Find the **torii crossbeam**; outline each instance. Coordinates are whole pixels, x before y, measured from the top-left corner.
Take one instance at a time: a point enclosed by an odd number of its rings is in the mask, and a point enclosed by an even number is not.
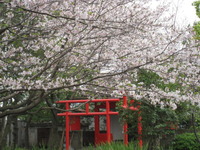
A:
[[[70,142],[70,123],[69,125],[70,120],[70,116],[95,116],[95,144],[98,144],[105,141],[109,143],[112,141],[111,130],[111,125],[110,127],[111,122],[110,117],[112,115],[117,115],[120,113],[109,110],[113,107],[113,103],[119,102],[121,100],[119,99],[95,99],[93,100],[63,100],[55,102],[57,103],[64,103],[66,106],[66,112],[56,114],[59,116],[65,116],[66,118],[66,150],[69,150]],[[70,112],[70,104],[73,103],[85,103],[85,112]],[[106,126],[107,130],[106,134],[102,135],[101,134],[99,130],[99,116],[101,115],[105,115],[106,117]],[[138,126],[139,142],[139,146],[142,147],[142,137],[141,139],[142,130],[141,117],[139,117],[138,120]],[[127,97],[125,96],[123,96],[123,105],[122,107],[126,109],[130,109],[134,111],[138,110],[140,106],[136,107],[136,108],[132,106],[130,107],[128,107],[127,101]],[[128,126],[127,123],[125,123],[123,129],[124,127],[124,144],[127,145],[128,143],[128,137],[127,130]],[[99,106],[96,104],[99,103],[104,103],[106,108],[104,112],[99,112]],[[95,103],[95,107],[94,112],[91,112],[89,108],[90,103]],[[101,138],[104,136],[106,136],[105,140]],[[140,113],[140,112],[141,111],[137,112]]]

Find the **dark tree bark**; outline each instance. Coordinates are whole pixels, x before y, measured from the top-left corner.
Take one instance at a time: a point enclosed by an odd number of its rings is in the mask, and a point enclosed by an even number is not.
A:
[[[14,115],[12,117],[11,115],[12,126],[13,124],[12,128],[13,130],[12,129],[12,133],[13,139],[11,148],[12,147],[14,149],[17,147],[18,143],[18,126],[17,117],[18,116]]]
[[[195,136],[198,143],[200,143],[200,140],[197,133],[195,125],[195,119],[194,112],[192,112],[192,119],[191,117],[193,130]]]
[[[56,110],[51,109],[52,117],[52,127],[50,133],[48,144],[49,148],[55,149],[56,147],[58,150],[60,141],[61,138],[58,132],[58,128],[59,124],[57,116],[57,114]],[[52,102],[55,98],[53,94],[51,94],[51,98],[49,99],[51,100],[50,102],[48,98],[48,100],[46,100],[48,106],[51,107],[52,107]]]
[[[3,118],[1,118],[2,122],[1,127],[0,142],[0,150],[3,150],[7,145],[6,146],[7,140],[7,135],[10,133],[11,129],[11,121],[12,121],[10,116],[8,116],[7,119]],[[11,144],[11,141],[9,141],[9,144]]]
[[[4,122],[5,118],[0,118],[0,149],[4,148],[1,146],[3,146],[2,141],[3,143],[3,139],[4,127]]]
[[[29,149],[30,148],[29,139],[29,129],[32,118],[32,117],[31,113],[30,115],[26,121],[25,132],[25,148]]]

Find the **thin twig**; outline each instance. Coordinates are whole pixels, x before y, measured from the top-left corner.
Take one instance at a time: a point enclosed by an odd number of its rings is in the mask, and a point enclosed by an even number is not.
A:
[[[32,112],[28,112],[28,114],[35,114],[43,110],[49,109],[56,110],[64,112],[68,112],[77,110],[84,105],[91,102],[91,100],[89,100],[85,102],[80,104],[80,105],[74,108],[68,109],[68,110],[56,107],[41,107],[36,111]]]

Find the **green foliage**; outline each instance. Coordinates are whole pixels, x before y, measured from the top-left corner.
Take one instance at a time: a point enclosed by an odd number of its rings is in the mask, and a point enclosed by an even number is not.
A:
[[[195,39],[200,40],[200,22],[197,22],[193,27],[196,34],[195,37]],[[193,4],[196,10],[196,14],[200,19],[200,0],[196,1],[193,3]]]
[[[199,22],[197,23],[196,23],[193,27],[196,34],[195,39],[200,40],[200,22]]]
[[[163,79],[156,73],[150,70],[140,69],[139,70],[137,76],[137,81],[133,81],[136,85],[140,85],[142,82],[143,84],[142,86],[148,89],[153,85],[160,89],[164,91],[175,91],[179,89],[180,90],[182,89],[181,85],[177,82],[173,83],[164,83]],[[173,68],[171,68],[167,71],[171,72],[175,69]]]
[[[35,107],[30,110],[24,115],[20,115],[19,118],[21,120],[28,120],[31,116],[31,122],[37,123],[52,122],[53,116],[51,109],[50,109],[45,100],[43,101]],[[71,91],[59,90],[61,91],[56,91],[48,96],[47,98],[46,96],[46,100],[50,102],[52,106],[51,107],[55,106],[56,105],[56,107],[61,109],[65,109],[65,105],[56,104],[56,103],[55,102],[59,100],[63,100],[72,99],[76,97],[80,97],[82,96],[78,93],[76,93]],[[62,117],[58,117],[57,120],[60,123],[64,121]],[[54,111],[56,111],[55,109]]]
[[[148,150],[148,143],[143,145],[142,149],[138,146],[137,142],[129,142],[128,146],[125,146],[124,143],[120,142],[113,142],[109,144],[108,143],[100,145],[94,148],[94,146],[91,146],[83,148],[83,150],[95,150],[93,149],[98,150]],[[162,148],[162,147],[157,150],[166,150],[166,149]],[[172,149],[170,146],[167,150],[172,150]]]
[[[186,102],[188,101],[184,102],[179,102],[177,105],[177,109],[175,111],[178,117],[178,120],[180,128],[185,129],[191,129],[192,127],[192,122],[191,118],[193,112],[195,116],[195,120],[196,128],[199,128],[200,126],[200,115],[199,117],[200,111],[200,107],[197,105],[195,105],[190,102]]]
[[[143,69],[140,69],[138,72],[138,83],[142,82],[144,83],[143,87],[144,86],[148,88],[153,84],[157,86],[161,86],[159,85],[163,84],[162,79],[161,81],[162,78],[154,72]]]
[[[195,137],[194,133],[182,133],[184,134],[177,135],[174,140],[174,145],[173,143],[174,150],[199,150],[200,148],[200,143],[197,142]]]
[[[44,52],[46,52],[42,49],[38,49],[37,51],[30,51],[32,55],[32,56],[41,58],[41,59],[45,58]]]
[[[196,15],[200,18],[200,0],[196,1],[192,4],[195,6],[196,11]]]
[[[140,149],[137,143],[130,142],[128,146],[126,146],[121,142],[114,142],[110,144],[107,143],[100,145],[96,147],[92,146],[82,148],[84,149],[82,150],[95,150],[93,149],[98,150],[141,150],[141,147]],[[42,148],[34,147],[31,149],[29,150],[53,150],[55,149],[49,148]],[[22,148],[15,148],[15,150],[26,150],[28,149]],[[143,150],[147,150],[147,145],[144,145],[142,149]],[[13,149],[9,147],[5,149],[3,150],[13,150]]]
[[[13,148],[9,147],[5,147],[4,150],[13,150]],[[15,148],[15,150],[25,150],[27,149],[21,148]]]
[[[146,135],[151,135],[155,136],[162,135],[166,135],[174,132],[172,131],[174,130],[170,130],[171,126],[177,124],[177,117],[175,113],[175,111],[170,108],[166,107],[162,108],[161,109],[159,105],[154,105],[146,104],[141,107],[143,119],[144,132],[146,129]]]
[[[100,145],[95,148],[95,150],[141,150],[141,149],[138,145],[137,143],[131,142],[130,142],[128,146],[126,146],[121,142],[114,142],[110,144],[107,143]],[[94,150],[94,147],[93,146],[89,146],[91,147],[84,148],[84,150]],[[142,149],[143,150],[147,150],[147,145],[144,145]]]
[[[32,148],[28,149],[30,150],[58,150],[56,149],[50,148],[48,149],[44,147],[45,148],[34,147]],[[14,150],[29,150],[27,149],[26,148],[22,148],[18,147],[14,149]],[[13,149],[13,148],[9,147],[5,147],[7,148],[4,148],[4,150],[13,150]]]
[[[60,10],[54,10],[52,13],[52,15],[59,16],[61,12]]]
[[[171,134],[175,132],[174,131],[170,129],[177,125],[178,119],[176,114],[175,111],[168,107],[161,107],[159,104],[155,105],[150,104],[147,100],[143,100],[142,103],[141,108],[141,112],[143,128],[143,136],[150,136],[154,137]],[[137,130],[136,124],[137,125],[138,112],[132,112],[134,111],[130,112],[129,113],[130,119],[129,117],[128,122],[130,125],[130,131]],[[132,114],[134,115],[131,115]]]
[[[165,106],[166,107],[161,107],[159,104],[155,105],[151,104],[148,100],[141,100],[140,102],[142,103],[140,108],[141,114],[138,113],[138,111],[134,111],[120,107],[123,104],[117,104],[120,106],[118,107],[119,111],[120,117],[123,123],[125,121],[128,123],[129,127],[128,132],[129,134],[132,138],[132,140],[136,140],[138,137],[137,128],[138,118],[140,114],[142,117],[142,138],[146,140],[145,141],[149,143],[149,147],[151,147],[155,149],[159,149],[161,145],[156,145],[156,140],[165,140],[170,137],[169,142],[170,145],[170,140],[172,140],[175,133],[175,129],[177,128],[178,122],[178,118],[176,112],[169,107]],[[138,100],[134,105],[136,107],[138,104]],[[164,143],[162,146],[169,146]],[[131,105],[133,104],[129,104],[129,106]]]

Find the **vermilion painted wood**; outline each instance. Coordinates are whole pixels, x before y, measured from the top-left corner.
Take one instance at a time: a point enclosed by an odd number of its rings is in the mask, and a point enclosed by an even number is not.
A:
[[[128,145],[128,133],[127,135],[128,128],[128,124],[126,123],[125,122],[123,127],[124,131],[124,144],[127,145]],[[127,97],[125,96],[123,96],[123,106],[122,107],[126,109],[128,108],[127,99]]]
[[[68,112],[67,115],[72,116],[82,116],[95,115],[107,115],[105,114],[113,115],[117,115],[120,113],[116,112],[112,112],[110,111],[109,113],[105,112],[91,112],[85,113],[87,112],[83,113],[76,113]],[[66,116],[66,113],[59,113],[56,115],[61,116]]]
[[[128,124],[126,122],[123,127],[124,131],[124,145],[128,145],[128,133],[127,135],[128,129]]]
[[[139,118],[138,116],[138,122],[137,126],[138,130],[138,136],[139,134],[138,139],[139,143],[138,143],[141,149],[143,145],[142,136],[142,122],[141,124],[142,119],[141,115],[141,111],[139,111],[141,103],[138,103],[137,107],[131,106],[129,108],[127,101],[127,97],[125,96],[123,96],[123,103],[122,107],[125,109],[129,109],[135,111],[138,111],[138,114]],[[127,123],[125,123],[123,129],[124,127],[124,144],[127,145],[128,145],[128,137],[127,130],[128,132],[128,127]],[[132,104],[136,101],[132,100],[131,99],[130,104]]]
[[[138,117],[139,115],[138,120],[138,136],[139,134],[138,139],[140,148],[142,148],[143,144],[142,137],[142,124],[141,120],[142,122],[141,111],[139,111],[138,112]],[[140,109],[140,107],[141,103],[139,103],[138,107],[137,105],[138,111]]]
[[[76,131],[74,130],[78,131],[76,130],[81,130],[80,120],[80,116],[71,116],[69,117],[70,121],[70,131]]]
[[[87,103],[86,102],[85,107],[86,112],[84,113],[89,114],[89,103]]]
[[[106,101],[106,121],[107,135],[107,142],[110,143],[111,141],[111,130],[110,127],[111,129],[110,122],[110,105],[109,101]]]
[[[70,139],[69,131],[70,133],[70,127],[69,123],[70,119],[69,121],[69,117],[68,113],[70,112],[66,112],[66,150],[69,150],[70,142],[69,138]],[[66,110],[69,110],[70,108],[69,103],[66,103]]]
[[[78,103],[91,102],[105,102],[107,101],[112,102],[116,102],[121,100],[119,99],[97,99],[91,100],[87,99],[89,100],[63,100],[55,102],[57,103]]]
[[[79,116],[92,115],[96,116],[95,119],[95,133],[96,137],[99,136],[101,136],[101,140],[105,139],[105,138],[102,137],[104,135],[106,135],[106,139],[109,142],[111,142],[111,137],[110,120],[110,115],[118,115],[118,112],[114,112],[110,111],[110,102],[116,102],[121,100],[119,99],[97,99],[93,100],[70,100],[58,101],[55,103],[65,103],[66,105],[66,112],[64,113],[60,113],[56,115],[61,116],[66,116],[66,150],[69,150],[70,144],[70,139],[69,141],[70,136],[69,134],[70,130],[69,119],[70,116]],[[97,112],[90,112],[89,108],[89,104],[92,102],[94,102],[97,107],[96,103],[99,102],[106,102],[106,111],[104,112],[99,112],[99,111],[98,107],[95,111]],[[85,103],[85,112],[78,113],[74,112],[69,112],[70,108],[70,103]],[[106,115],[106,119],[107,123],[106,122],[107,129],[107,133],[105,134],[100,134],[99,127],[99,116],[97,115]],[[100,141],[98,141],[98,138],[95,138],[95,143],[100,143]]]
[[[110,111],[110,108],[112,108],[116,106],[113,102],[117,102],[121,100],[119,99],[96,99],[94,100],[63,100],[55,102],[57,103],[65,103],[66,105],[66,112],[64,113],[59,113],[56,115],[61,116],[66,116],[66,150],[69,150],[70,144],[70,134],[69,136],[70,128],[69,122],[70,120],[70,116],[80,116],[93,115],[95,119],[95,144],[98,144],[102,142],[106,142],[106,141],[110,143],[112,141],[112,137],[110,123],[110,115],[117,115],[120,113],[116,112]],[[85,103],[85,112],[81,112],[75,113],[77,112],[69,112],[70,110],[70,103]],[[99,115],[106,115],[106,123],[107,133],[105,134],[100,133],[99,126]],[[140,147],[142,147],[142,125],[141,121],[142,119],[141,115],[138,119],[138,129],[139,139],[138,137]],[[125,96],[123,96],[123,108],[128,109],[135,111],[139,110],[140,108],[140,104],[136,107],[133,106],[129,107],[128,106],[127,101],[127,97]],[[123,128],[124,130],[124,144],[127,145],[128,145],[128,137],[127,130],[128,132],[128,127],[127,123],[125,123]],[[95,112],[90,112],[89,107],[89,106],[91,102],[95,103]],[[99,112],[99,108],[106,108],[105,112]],[[103,102],[103,104],[99,105],[96,104],[99,102]],[[139,115],[140,115],[141,111],[138,111]],[[131,103],[134,103],[134,100],[132,100]],[[106,138],[104,137],[105,135],[106,137]]]

